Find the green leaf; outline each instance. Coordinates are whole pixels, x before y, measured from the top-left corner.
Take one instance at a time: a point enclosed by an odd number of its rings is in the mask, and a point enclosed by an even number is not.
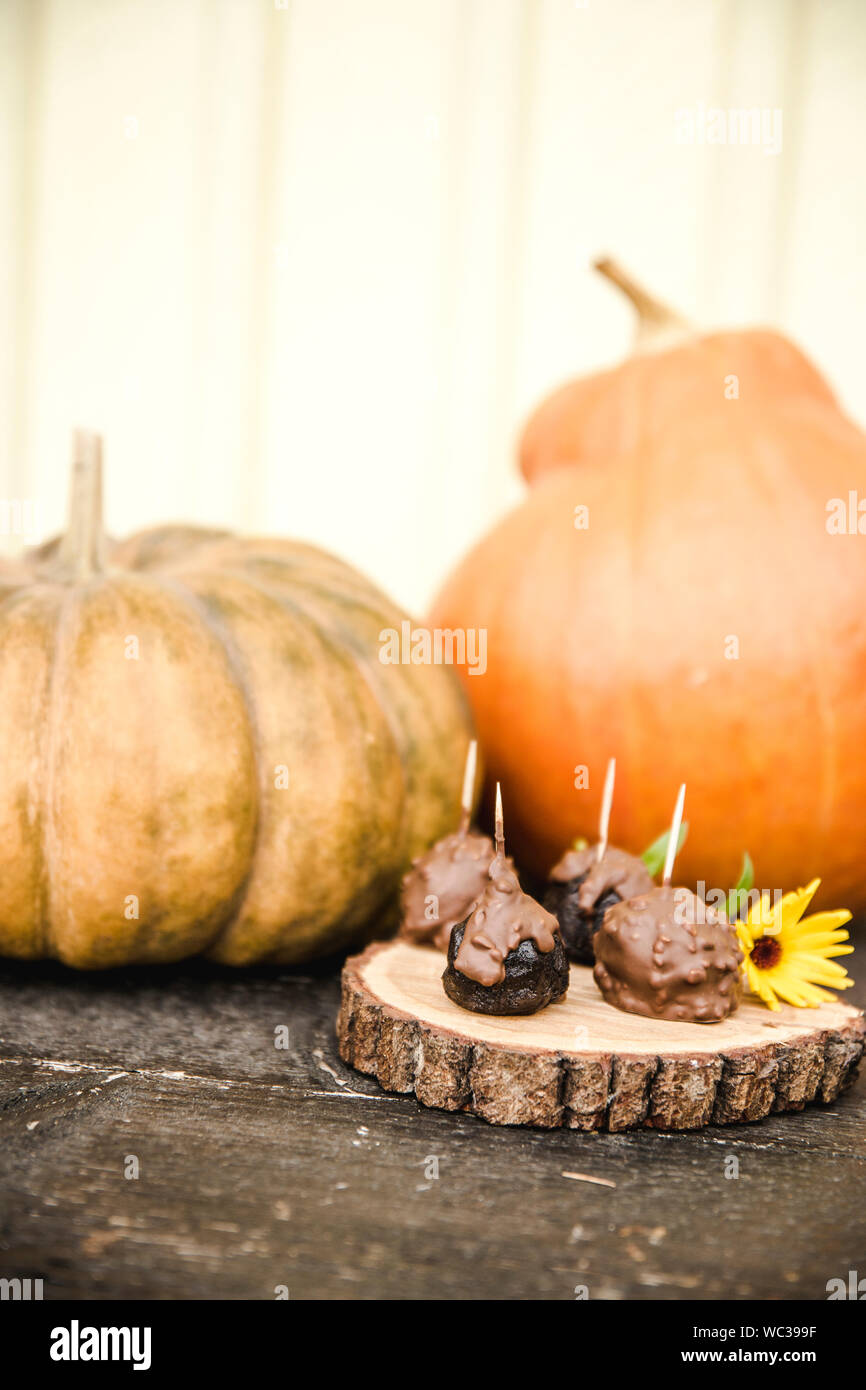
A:
[[[754,885],[754,869],[753,862],[748,852],[744,852],[742,866],[739,878],[736,884],[728,893],[728,919],[733,922],[739,916],[740,900],[740,894],[748,894]]]
[[[644,851],[641,856],[648,870],[652,876],[656,876],[664,866],[671,830],[667,830]],[[687,821],[683,821],[680,828],[677,852],[681,850],[687,836],[689,826]]]

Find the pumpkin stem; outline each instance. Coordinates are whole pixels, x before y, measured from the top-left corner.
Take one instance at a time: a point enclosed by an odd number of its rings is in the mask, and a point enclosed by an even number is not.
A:
[[[613,259],[605,257],[594,262],[593,268],[624,292],[638,312],[638,324],[636,340],[639,347],[647,346],[663,337],[669,339],[684,336],[692,330],[688,321],[666,305],[652,296]]]
[[[103,570],[105,559],[105,539],[102,521],[102,436],[87,430],[77,429],[73,435],[72,468],[67,529],[59,547],[59,561],[72,580],[82,581]]]

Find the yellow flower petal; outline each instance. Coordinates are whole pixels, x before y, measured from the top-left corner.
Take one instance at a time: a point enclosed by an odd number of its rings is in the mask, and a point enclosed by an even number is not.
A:
[[[820,879],[816,878],[806,886],[784,895],[774,911],[774,918],[780,920],[781,928],[784,932],[798,923],[806,910],[820,885]]]
[[[837,991],[853,985],[844,967],[830,958],[852,953],[854,947],[847,943],[850,935],[843,927],[852,917],[845,909],[818,913],[810,917],[803,917],[821,882],[816,878],[806,886],[786,894],[768,912],[766,899],[752,905],[745,920],[736,924],[738,939],[745,956],[743,972],[748,988],[772,1009],[777,1010],[779,998],[798,1007],[813,1007],[836,998],[821,986],[829,985]],[[775,939],[779,951],[764,953],[775,958],[772,964],[762,967],[752,956],[757,943],[766,937]]]
[[[819,933],[814,936],[808,935],[798,936],[795,940],[790,942],[789,949],[804,950],[808,951],[827,950],[833,953],[838,950],[843,952],[853,950],[853,946],[847,947],[842,944],[849,939],[848,932],[841,931],[839,932],[825,932]]]
[[[835,930],[841,927],[851,919],[852,914],[846,908],[834,911],[824,911],[812,915],[797,924],[796,930],[800,932],[807,931]]]
[[[813,970],[826,971],[842,976],[847,974],[845,967],[826,956],[819,953],[805,952],[794,952],[785,954],[784,960],[788,966],[795,966],[802,972]],[[853,948],[846,948],[846,950],[853,950]]]

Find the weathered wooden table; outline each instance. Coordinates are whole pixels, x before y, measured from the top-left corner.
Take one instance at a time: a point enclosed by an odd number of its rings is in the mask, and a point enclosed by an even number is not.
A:
[[[195,963],[169,969],[80,976],[50,966],[0,968],[0,1277],[43,1278],[45,1298],[275,1298],[282,1287],[294,1298],[573,1298],[584,1287],[591,1298],[825,1298],[828,1279],[866,1273],[866,1087],[861,1079],[836,1105],[744,1125],[677,1134],[634,1132],[618,1135],[494,1128],[471,1117],[424,1110],[411,1098],[387,1095],[338,1061],[334,1031],[339,992],[339,967],[231,973]],[[864,1003],[863,988],[848,992],[847,1002]]]

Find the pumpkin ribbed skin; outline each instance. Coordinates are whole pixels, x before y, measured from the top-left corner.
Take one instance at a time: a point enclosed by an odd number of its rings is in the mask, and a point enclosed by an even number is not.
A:
[[[827,534],[827,502],[856,490],[866,499],[866,438],[839,410],[828,388],[796,349],[774,334],[733,334],[720,356],[719,337],[695,338],[633,360],[616,372],[565,387],[540,408],[525,433],[520,459],[533,484],[527,499],[480,542],[451,576],[433,607],[434,623],[488,628],[488,672],[465,680],[490,778],[500,779],[509,810],[510,842],[517,857],[543,874],[574,837],[595,835],[606,760],[618,758],[611,837],[638,852],[667,825],[679,782],[688,782],[689,839],[677,863],[678,878],[725,890],[737,881],[744,849],[753,855],[760,887],[788,890],[821,875],[826,898],[854,909],[866,907],[866,761],[866,535]],[[740,370],[740,398],[725,399],[724,378]],[[577,766],[590,768],[590,790],[575,789]],[[588,529],[574,529],[577,506],[588,507]]]
[[[455,825],[459,816],[460,770],[469,733],[465,702],[451,670],[379,663],[379,631],[400,625],[404,614],[346,564],[309,546],[283,541],[243,540],[182,526],[150,530],[108,549],[105,571],[77,581],[58,571],[58,546],[50,545],[0,575],[0,954],[25,958],[54,957],[81,968],[175,960],[202,951],[222,963],[294,962],[344,945],[391,904],[408,859]]]
[[[534,412],[520,439],[520,468],[530,483],[551,469],[574,464],[604,467],[616,458],[642,448],[685,417],[707,421],[724,411],[720,421],[727,428],[735,402],[724,398],[725,381],[734,378],[742,385],[741,405],[764,414],[800,407],[804,401],[835,410],[837,405],[827,383],[793,343],[771,330],[754,329],[703,334],[686,333],[673,345],[638,353],[614,369],[567,383],[550,395]]]

